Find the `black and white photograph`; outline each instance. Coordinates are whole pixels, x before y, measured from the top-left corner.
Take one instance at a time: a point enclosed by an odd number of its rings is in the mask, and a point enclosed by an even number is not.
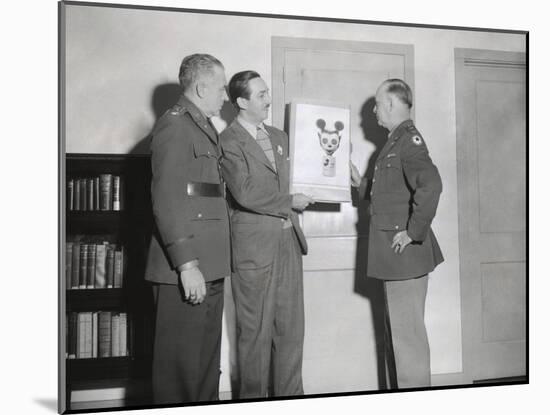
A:
[[[54,95],[48,117],[56,134],[38,151],[54,168],[50,190],[40,188],[47,176],[35,162],[20,160],[36,184],[20,186],[26,193],[38,187],[34,207],[47,200],[40,194],[51,191],[50,241],[28,221],[25,239],[13,241],[27,251],[25,263],[33,268],[32,250],[45,250],[48,260],[37,260],[50,284],[19,281],[19,292],[35,289],[48,305],[29,299],[32,325],[21,320],[18,331],[31,331],[33,346],[47,360],[49,385],[42,394],[33,386],[34,405],[53,414],[113,411],[155,413],[374,411],[425,413],[449,404],[456,413],[474,413],[498,406],[497,414],[529,411],[535,378],[531,291],[543,275],[530,266],[531,156],[536,147],[531,128],[534,42],[527,19],[483,19],[437,18],[437,12],[407,19],[402,12],[368,13],[369,4],[313,7],[189,1],[133,1],[124,3],[61,1],[49,3],[56,69],[47,72]],[[28,364],[20,362],[14,379],[35,368],[38,354],[29,353]],[[29,98],[26,124],[38,108]],[[36,76],[44,55],[36,49]],[[516,393],[523,404],[504,404]],[[21,314],[21,301],[7,307]],[[56,319],[43,326],[46,315]]]
[[[171,9],[61,2],[60,6],[60,69],[64,95],[61,100],[64,200],[61,313],[61,409],[78,410],[164,406],[358,392],[379,392],[448,386],[527,383],[526,264],[526,68],[526,32],[381,25],[371,22],[305,19]],[[318,189],[335,188],[333,199]],[[311,105],[314,100],[336,104]]]

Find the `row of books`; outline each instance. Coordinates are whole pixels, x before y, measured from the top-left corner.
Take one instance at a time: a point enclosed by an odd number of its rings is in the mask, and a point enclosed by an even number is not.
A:
[[[123,312],[118,313],[109,311],[96,311],[94,312],[72,312],[68,315],[66,328],[67,332],[67,342],[66,357],[70,359],[77,359],[111,357],[128,356],[128,333],[129,323],[127,313]]]
[[[90,289],[113,288],[119,288],[123,286],[123,281],[125,257],[124,248],[115,244],[104,241],[97,243],[89,243],[82,241],[70,241],[66,243],[66,289]]]
[[[121,176],[109,174],[100,174],[99,176],[91,178],[72,178],[67,181],[67,202],[68,210],[73,211],[119,211],[123,209],[123,193],[122,189],[123,185]]]

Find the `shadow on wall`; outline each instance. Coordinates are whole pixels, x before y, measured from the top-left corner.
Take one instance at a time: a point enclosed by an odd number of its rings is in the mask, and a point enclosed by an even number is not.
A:
[[[358,220],[356,226],[357,236],[357,243],[355,267],[355,278],[354,291],[369,300],[371,309],[376,341],[377,366],[379,389],[386,389],[390,386],[386,377],[385,356],[385,308],[383,284],[380,280],[367,277],[368,253],[368,243],[369,217],[368,212],[370,200],[370,191],[376,158],[382,149],[387,139],[387,131],[378,125],[376,117],[373,112],[375,101],[373,96],[362,105],[360,113],[361,127],[364,139],[374,144],[375,150],[369,158],[366,170],[363,174],[363,183],[360,189],[352,188],[352,204],[358,211]]]
[[[151,108],[155,116],[155,121],[159,119],[163,114],[175,104],[176,104],[181,94],[181,88],[179,84],[175,83],[168,83],[166,84],[162,84],[156,87],[153,92],[151,102]],[[150,150],[151,134],[153,126],[151,126],[151,130],[145,137],[141,138],[133,148],[128,152],[131,154],[149,154]]]

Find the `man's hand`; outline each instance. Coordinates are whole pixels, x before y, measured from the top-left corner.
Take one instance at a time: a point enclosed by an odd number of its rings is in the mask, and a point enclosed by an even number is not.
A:
[[[412,240],[408,235],[406,230],[398,232],[394,237],[391,247],[395,251],[393,252],[401,254],[404,250],[406,246],[412,242]]]
[[[292,194],[292,209],[299,211],[303,211],[308,205],[315,203],[315,200],[314,200],[310,197],[302,193]]]
[[[356,166],[350,161],[350,168],[351,180],[351,184],[353,187],[357,187],[361,186],[362,178]]]
[[[192,268],[180,271],[180,278],[185,294],[185,298],[192,304],[198,304],[202,303],[205,297],[206,293],[206,286],[204,278],[201,272],[197,266]]]

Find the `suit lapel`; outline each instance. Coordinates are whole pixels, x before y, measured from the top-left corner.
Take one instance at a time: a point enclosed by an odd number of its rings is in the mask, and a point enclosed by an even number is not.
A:
[[[264,151],[256,141],[245,128],[241,126],[237,120],[234,120],[231,127],[239,138],[246,152],[262,163],[274,173],[277,174],[271,163],[267,158]],[[272,144],[273,147],[273,141]]]
[[[270,135],[272,147],[274,155],[278,178],[279,182],[279,186],[280,190],[288,190],[288,180],[286,162],[285,154],[284,150],[285,146],[282,139],[281,135],[277,131],[272,129],[268,126],[266,126],[266,129]]]

